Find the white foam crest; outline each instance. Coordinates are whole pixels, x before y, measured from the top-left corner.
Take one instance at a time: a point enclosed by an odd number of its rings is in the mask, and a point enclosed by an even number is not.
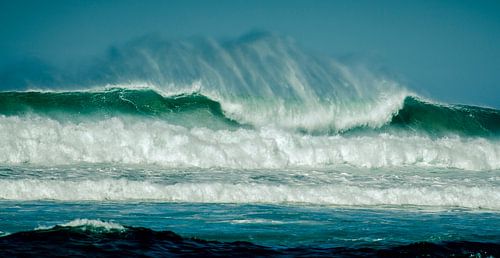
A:
[[[182,94],[186,94],[199,93],[202,86],[200,81],[194,81],[188,84],[183,84],[179,86],[172,85],[163,87],[163,88],[150,82],[140,81],[131,81],[124,83],[112,84],[108,83],[104,84],[99,84],[92,86],[84,88],[43,88],[33,87],[17,92],[30,92],[53,93],[63,93],[72,92],[76,93],[80,92],[85,93],[101,93],[110,90],[117,89],[140,90],[152,90],[165,97],[169,97]]]
[[[78,228],[79,230],[99,233],[102,232],[108,232],[125,231],[126,229],[125,227],[117,223],[98,220],[92,219],[76,219],[69,222],[57,225],[57,226],[66,227]],[[44,230],[53,228],[53,226],[40,226],[34,230]]]
[[[247,124],[251,124],[259,127],[266,126],[271,126],[288,129],[295,129],[299,128],[308,131],[335,131],[339,132],[358,127],[365,126],[373,128],[379,128],[388,123],[397,112],[403,108],[405,98],[414,94],[403,90],[382,94],[375,99],[369,100],[361,99],[343,103],[334,103],[311,101],[306,103],[290,102],[279,100],[266,99],[265,101],[253,99],[233,99],[221,97],[214,94],[206,94],[219,101],[226,116],[242,123]]]
[[[412,136],[381,134],[358,136],[316,136],[297,134],[270,128],[262,128],[258,130],[240,129],[233,131],[202,128],[188,128],[172,125],[162,121],[118,118],[96,121],[88,121],[79,123],[63,122],[41,117],[8,117],[2,116],[0,122],[0,164],[21,164],[25,163],[55,165],[86,163],[154,164],[166,167],[206,167],[249,168],[320,167],[340,164],[371,168],[382,167],[407,166],[459,168],[470,170],[487,170],[500,168],[500,144],[496,139],[447,137],[435,139],[424,136]]]
[[[500,188],[495,186],[471,186],[449,185],[415,186],[402,186],[380,187],[368,185],[362,186],[343,184],[315,185],[286,185],[258,184],[254,183],[242,184],[212,182],[206,183],[182,183],[166,185],[140,181],[132,181],[121,179],[112,179],[73,181],[65,181],[25,179],[23,180],[0,180],[0,199],[17,200],[39,200],[44,199],[68,201],[80,201],[84,200],[99,201],[107,200],[118,201],[144,200],[151,201],[177,202],[222,203],[300,203],[330,205],[340,205],[373,206],[382,205],[451,206],[473,208],[500,209]],[[66,225],[71,226],[89,225],[93,227],[109,227],[105,224],[85,221],[75,221]]]

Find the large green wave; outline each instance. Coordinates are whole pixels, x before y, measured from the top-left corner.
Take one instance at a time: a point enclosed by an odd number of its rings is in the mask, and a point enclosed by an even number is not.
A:
[[[110,88],[105,90],[95,91],[41,92],[37,91],[17,92],[0,92],[0,114],[8,116],[22,116],[35,114],[61,120],[78,120],[92,118],[106,118],[123,115],[174,121],[182,125],[191,126],[207,126],[220,125],[232,127],[243,126],[226,115],[220,102],[198,93],[189,93],[170,96],[165,96],[151,89]],[[478,136],[493,137],[500,136],[500,111],[495,109],[472,106],[458,105],[442,105],[423,101],[415,97],[406,97],[402,108],[381,128],[362,128],[362,130],[401,130],[419,133],[426,133],[439,136],[449,134],[456,134],[468,136]],[[361,128],[353,128],[347,131],[356,131]]]
[[[22,92],[0,92],[0,113],[7,115],[20,115],[28,113],[49,114],[58,112],[73,113],[84,115],[97,114],[106,115],[129,114],[149,116],[159,116],[167,113],[188,111],[198,109],[205,109],[215,116],[223,116],[223,112],[219,103],[197,93],[175,95],[170,97],[164,97],[153,90],[145,89],[135,89],[111,88],[111,89],[100,91],[78,91],[56,92],[38,92],[34,91]]]
[[[19,116],[35,114],[49,117],[60,120],[78,120],[92,118],[106,118],[123,115],[150,118],[166,119],[180,123],[203,123],[216,122],[231,126],[239,125],[236,122],[224,116],[220,103],[210,99],[198,93],[181,94],[165,97],[152,89],[139,89],[112,88],[100,91],[81,91],[47,92],[32,91],[24,92],[0,92],[0,114],[11,116]]]
[[[404,106],[392,119],[390,126],[397,127],[419,132],[422,131],[434,135],[441,135],[449,133],[454,133],[462,135],[481,136],[500,136],[500,111],[494,109],[474,106],[462,105],[443,105],[422,101],[414,97],[407,97],[404,102]]]

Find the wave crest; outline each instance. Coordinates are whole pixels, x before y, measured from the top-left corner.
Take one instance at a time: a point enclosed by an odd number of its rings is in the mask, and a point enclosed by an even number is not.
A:
[[[87,232],[97,233],[118,232],[122,232],[126,230],[125,227],[117,223],[98,220],[92,219],[74,219],[72,221],[54,226],[44,227],[46,226],[39,227],[34,230],[45,230],[56,229],[61,227],[68,228],[72,228],[73,230],[77,230]]]

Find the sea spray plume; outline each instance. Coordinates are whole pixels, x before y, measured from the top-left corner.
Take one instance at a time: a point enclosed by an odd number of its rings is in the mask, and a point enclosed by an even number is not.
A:
[[[263,126],[271,125],[308,131],[342,131],[357,126],[365,126],[378,127],[389,121],[393,113],[402,107],[403,99],[409,94],[395,82],[361,69],[352,69],[330,58],[313,55],[302,50],[292,39],[268,33],[250,33],[236,40],[222,42],[207,38],[198,38],[176,41],[167,41],[155,36],[144,37],[130,42],[122,46],[110,48],[106,57],[96,64],[86,77],[92,78],[93,84],[122,84],[130,82],[146,82],[156,86],[165,92],[186,93],[192,90],[193,83],[199,83],[199,93],[220,102],[227,116],[240,122]]]
[[[7,115],[32,110],[36,113],[62,113],[50,107],[57,106],[76,110],[79,114],[100,113],[106,116],[114,116],[124,112],[165,118],[166,111],[195,110],[200,114],[207,111],[217,117],[215,124],[237,123],[260,127],[271,127],[317,134],[346,132],[362,127],[377,128],[387,125],[394,126],[438,136],[456,133],[460,135],[495,136],[500,134],[500,114],[497,110],[465,106],[436,105],[422,100],[379,73],[374,73],[360,66],[342,64],[330,58],[310,54],[300,48],[292,39],[268,33],[251,33],[233,41],[218,41],[208,38],[194,38],[183,40],[167,40],[154,36],[143,37],[109,49],[108,53],[81,72],[64,72],[65,76],[54,74],[54,69],[45,69],[44,75],[25,80],[30,85],[36,84],[38,78],[39,85],[68,88],[94,89],[94,93],[68,92],[57,94],[13,94],[5,93],[1,94],[0,112]],[[170,105],[180,97],[194,103],[186,109]],[[110,85],[115,88],[103,91],[103,85]],[[72,104],[65,106],[60,100]]]
[[[146,36],[118,46],[110,47],[105,56],[73,70],[56,71],[52,68],[42,81],[37,77],[14,80],[18,88],[45,89],[64,89],[69,90],[100,87],[104,85],[121,85],[148,84],[167,95],[198,93],[220,103],[226,116],[242,123],[260,126],[278,126],[284,128],[309,132],[337,132],[360,126],[379,127],[388,122],[394,113],[401,108],[408,92],[396,83],[380,74],[376,74],[364,69],[349,67],[328,57],[311,54],[304,50],[290,38],[268,33],[250,33],[235,40],[219,41],[208,38],[193,38],[182,40],[166,40],[156,36]]]

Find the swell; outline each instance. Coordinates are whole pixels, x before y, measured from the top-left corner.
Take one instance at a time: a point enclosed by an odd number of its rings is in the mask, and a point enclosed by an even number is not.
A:
[[[118,225],[119,229],[106,227],[107,222],[88,220],[76,220],[69,223],[48,228],[22,232],[0,237],[0,254],[7,257],[14,256],[60,257],[67,256],[97,256],[101,257],[134,256],[162,257],[167,256],[255,256],[278,257],[300,256],[323,257],[350,257],[357,256],[384,257],[424,257],[428,256],[439,257],[448,257],[452,256],[465,257],[494,257],[500,255],[500,244],[496,243],[460,241],[438,242],[422,242],[400,245],[387,245],[380,247],[362,247],[358,248],[340,247],[320,247],[310,246],[288,247],[281,246],[273,247],[264,246],[242,241],[232,242],[208,241],[200,239],[183,237],[171,231],[155,231],[147,228],[124,226]]]
[[[250,117],[258,116],[258,111],[256,114],[242,113],[237,114],[228,106],[216,100],[198,93],[188,93],[166,96],[152,89],[109,88],[104,90],[88,91],[42,92],[33,91],[25,92],[0,92],[0,114],[8,116],[23,116],[35,114],[57,119],[61,121],[71,119],[79,121],[89,117],[96,118],[107,118],[126,115],[147,118],[156,118],[172,121],[173,117],[188,114],[198,113],[198,116],[184,117],[179,125],[188,125],[201,127],[208,126],[209,121],[219,121],[227,125],[236,126],[254,120]],[[373,123],[366,124],[365,118],[356,116],[354,110],[340,117],[344,120],[350,120],[351,127],[346,127],[341,132],[356,131],[363,128],[388,130],[395,129],[438,136],[457,134],[464,136],[475,136],[492,137],[500,135],[500,111],[494,109],[461,105],[443,105],[430,103],[413,96],[406,96],[400,109],[386,109],[385,113],[371,119]],[[306,125],[299,126],[292,129],[304,132],[315,132],[316,134],[339,133],[339,131],[308,130],[313,128]],[[327,109],[332,109],[331,104],[326,104],[318,112],[310,113],[309,119],[313,119],[312,124],[316,122],[315,116]],[[267,121],[268,126],[273,125],[276,120],[281,120],[277,113],[274,120]],[[301,104],[293,102],[284,106],[293,106],[298,111]],[[303,114],[298,113],[296,120],[304,119]],[[333,124],[324,128],[336,128]],[[266,126],[265,122],[259,122],[258,124]],[[261,106],[267,105],[263,100]],[[337,120],[326,118],[327,121]],[[240,117],[239,121],[234,117]]]

